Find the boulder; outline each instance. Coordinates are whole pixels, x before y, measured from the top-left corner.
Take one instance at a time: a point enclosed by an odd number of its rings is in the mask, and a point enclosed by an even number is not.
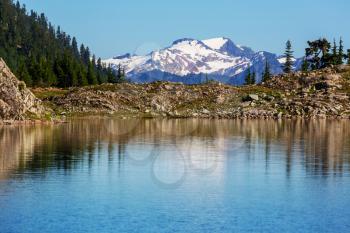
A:
[[[36,98],[32,92],[27,88],[24,82],[18,80],[8,67],[2,58],[0,58],[0,120],[21,120],[25,119],[28,114],[38,116],[44,113],[44,108],[42,105],[40,100]]]
[[[254,101],[254,100],[257,101],[259,100],[259,96],[255,94],[251,94],[247,96],[249,97],[249,98]]]
[[[259,100],[259,96],[255,94],[250,94],[248,95],[242,98],[244,99],[241,99],[245,102],[252,101],[258,101]]]

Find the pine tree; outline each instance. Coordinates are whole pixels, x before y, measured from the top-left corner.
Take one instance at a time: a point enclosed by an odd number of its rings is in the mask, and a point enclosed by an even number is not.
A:
[[[123,82],[125,77],[123,76],[125,76],[125,72],[123,68],[122,69],[121,64],[119,64],[117,74],[117,81],[118,83]]]
[[[34,57],[31,57],[29,68],[29,72],[31,77],[32,77],[32,82],[33,86],[42,86],[43,82],[42,81],[41,69],[38,62],[37,61]]]
[[[350,64],[350,49],[348,49],[347,52],[347,60],[348,58],[347,63],[349,66]]]
[[[110,65],[109,65],[107,69],[107,77],[108,83],[116,83],[116,77],[114,72],[113,71],[113,70]]]
[[[283,71],[286,73],[291,73],[293,70],[293,61],[294,57],[293,56],[292,45],[290,40],[289,39],[286,43],[286,49],[284,54],[285,56],[286,61],[283,67]]]
[[[56,84],[57,80],[55,75],[52,69],[51,65],[44,56],[41,56],[40,60],[39,58],[39,74],[40,78],[39,78],[41,81],[43,86],[51,86]]]
[[[81,62],[82,60],[85,64],[85,59],[84,61],[85,57],[84,58],[86,51],[85,53],[85,48],[84,44],[81,44],[80,49],[80,56]]]
[[[104,82],[103,71],[102,61],[101,58],[98,58],[96,66],[97,72],[97,79],[99,84],[102,84]]]
[[[80,54],[78,49],[78,45],[77,41],[75,37],[73,37],[72,41],[72,45],[73,53],[76,58],[79,58]]]
[[[87,86],[89,84],[87,80],[87,75],[85,70],[83,66],[80,65],[78,68],[77,76],[78,86]]]
[[[19,80],[23,81],[29,86],[33,85],[32,84],[32,79],[30,75],[24,62],[22,61],[20,61],[18,69],[17,76],[19,79]]]
[[[251,83],[252,85],[256,84],[256,74],[254,71],[252,74]]]
[[[86,47],[85,50],[85,52],[83,56],[83,62],[88,65],[91,63],[90,57],[91,53],[90,55],[90,51],[89,47]]]
[[[98,71],[102,71],[103,69],[102,61],[101,58],[98,58],[97,63],[97,69]]]
[[[333,42],[332,53],[332,64],[335,65],[337,64],[339,60],[338,53],[338,48],[335,40],[335,38]]]
[[[107,68],[107,79],[108,83],[116,83],[117,81],[117,79],[115,75],[111,66],[109,65]]]
[[[304,58],[303,61],[301,68],[302,71],[305,72],[309,71],[309,64],[307,58]]]
[[[332,64],[333,58],[333,57],[329,52],[331,45],[325,38],[323,38],[313,41],[309,41],[307,42],[309,46],[309,47],[305,49],[306,53],[305,57],[307,57],[309,63],[312,70],[319,69],[327,67]]]
[[[94,66],[92,62],[89,62],[88,66],[87,79],[89,85],[96,85],[98,83],[97,80],[96,75],[94,70]]]
[[[344,53],[344,49],[343,42],[342,38],[340,38],[339,45],[338,55],[338,59],[337,64],[339,65],[343,64],[343,60],[345,56]]]
[[[251,68],[249,65],[248,70],[248,72],[245,78],[245,85],[250,85],[252,83],[252,79]]]
[[[94,55],[93,54],[92,59],[91,61],[95,69],[96,65],[96,56]]]
[[[205,77],[205,84],[208,84],[209,82],[208,74],[206,72]]]
[[[266,59],[265,65],[265,69],[262,76],[262,81],[265,82],[271,79],[270,65],[269,64],[267,60]]]
[[[54,66],[55,73],[57,77],[58,82],[58,86],[63,88],[66,87],[65,82],[65,72],[62,67],[63,67],[62,62],[61,60],[56,60]]]

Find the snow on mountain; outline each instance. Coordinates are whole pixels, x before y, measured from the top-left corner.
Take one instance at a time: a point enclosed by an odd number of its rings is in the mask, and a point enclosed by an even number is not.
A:
[[[292,58],[293,65],[293,69],[295,70],[299,70],[301,69],[302,61],[303,63],[303,58]],[[277,59],[281,65],[282,67],[286,62],[286,57],[282,55],[283,56],[279,56]]]
[[[224,38],[220,37],[222,38],[215,38],[201,41],[204,43],[204,44],[211,48],[215,50],[220,50],[228,41],[228,39]]]
[[[257,74],[257,79],[260,80],[267,60],[271,68],[271,72],[277,74],[282,72],[281,67],[282,58],[276,55],[265,52],[260,52],[256,53],[248,47],[236,45],[228,38],[221,37],[202,41],[188,38],[177,40],[169,47],[156,51],[144,56],[133,55],[127,54],[102,61],[113,68],[117,69],[120,65],[124,68],[129,79],[136,82],[149,82],[159,80],[178,81],[186,83],[198,83],[208,78],[231,84],[242,84],[244,79],[244,75],[249,67]]]

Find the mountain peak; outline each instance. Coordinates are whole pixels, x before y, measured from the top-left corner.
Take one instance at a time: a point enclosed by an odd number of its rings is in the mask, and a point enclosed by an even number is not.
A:
[[[230,39],[223,37],[217,37],[219,38],[215,38],[204,40],[202,40],[203,43],[209,47],[216,50],[220,50],[227,42],[231,41]]]
[[[122,59],[131,58],[131,54],[130,53],[126,53],[126,54],[118,56],[113,57],[113,59]]]
[[[197,40],[190,38],[184,38],[176,40],[171,44],[174,45],[184,42],[188,42],[197,41]]]
[[[217,37],[219,38],[214,38],[201,41],[206,45],[212,49],[231,56],[242,57],[251,57],[255,52],[251,49],[248,47],[238,45],[234,43],[231,39],[224,37]]]

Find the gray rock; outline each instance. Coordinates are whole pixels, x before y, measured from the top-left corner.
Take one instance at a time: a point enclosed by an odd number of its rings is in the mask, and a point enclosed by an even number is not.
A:
[[[242,105],[241,106],[244,108],[249,107],[251,104],[251,102],[244,102],[240,104]]]
[[[255,94],[249,94],[248,97],[253,101],[258,101],[259,100],[259,96]]]
[[[202,114],[210,114],[210,111],[206,109],[203,109],[202,112]]]
[[[7,66],[3,59],[0,58],[0,120],[20,120],[25,119],[27,113],[39,116],[43,114],[45,110],[41,103],[41,101],[35,97],[33,93],[27,88],[24,82],[18,80],[15,76]]]

